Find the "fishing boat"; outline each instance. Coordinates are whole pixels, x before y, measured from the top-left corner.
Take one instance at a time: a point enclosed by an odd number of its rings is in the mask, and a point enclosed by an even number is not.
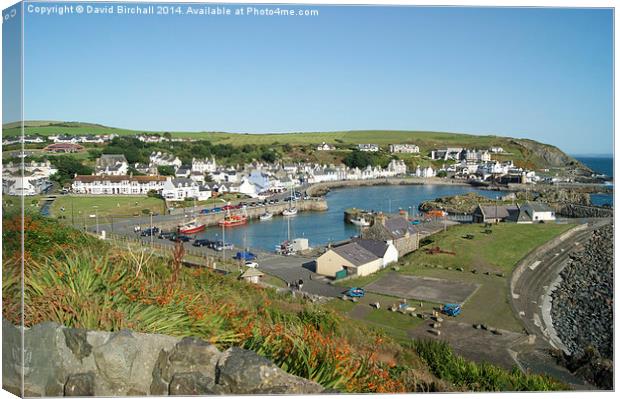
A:
[[[273,215],[273,214],[267,211],[266,212],[260,215],[259,218],[262,221],[268,220],[272,219]]]
[[[180,225],[179,224],[178,229],[179,233],[184,234],[195,234],[201,232],[205,230],[206,226],[205,224],[199,224],[195,219]]]
[[[247,217],[243,215],[229,215],[224,218],[224,219],[219,221],[219,225],[223,227],[233,227],[243,225],[247,223]]]
[[[297,211],[298,212],[296,208],[287,208],[289,209],[285,209],[282,213],[283,216],[293,216],[297,215]]]
[[[358,217],[350,220],[352,224],[353,224],[359,227],[367,227],[371,225],[370,221],[368,221],[363,217]]]
[[[292,255],[296,252],[295,251],[293,247],[293,242],[291,241],[291,237],[290,218],[287,218],[287,239],[282,242],[276,246],[275,250],[276,254],[283,255],[287,256]]]

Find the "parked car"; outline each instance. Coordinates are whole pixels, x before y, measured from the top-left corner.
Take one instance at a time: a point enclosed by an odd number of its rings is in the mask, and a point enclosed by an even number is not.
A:
[[[227,250],[231,250],[235,247],[232,244],[228,243],[223,243],[222,241],[218,241],[214,243],[213,244],[212,249],[213,249],[217,251]]]
[[[221,212],[222,210],[223,209],[219,207],[215,207],[214,209],[213,207],[211,211],[214,212]]]
[[[259,266],[257,262],[253,261],[246,261],[245,264],[246,267],[253,268],[258,268]]]
[[[443,305],[441,311],[445,314],[449,316],[454,316],[452,317],[458,316],[461,312],[461,308],[460,304],[449,303]]]
[[[188,236],[184,235],[179,235],[175,233],[170,237],[171,242],[172,241],[177,241],[188,242],[192,240],[192,238]]]
[[[152,236],[157,235],[160,231],[161,230],[157,227],[152,227],[154,228],[148,228],[144,230],[139,234],[144,237],[148,236]]]
[[[205,214],[207,214],[211,212],[212,211],[208,208],[204,208],[206,209],[202,209],[200,212],[200,213]]]
[[[197,239],[191,244],[196,247],[201,247],[205,246],[209,247],[210,246],[212,242],[210,240],[206,239]]]
[[[175,235],[175,233],[173,232],[163,232],[163,231],[159,234],[158,238],[161,239],[169,239]]]
[[[256,255],[251,252],[247,251],[243,251],[241,252],[237,252],[235,256],[233,258],[238,260],[253,261],[257,258]]]
[[[350,288],[344,292],[344,294],[350,297],[363,297],[365,294],[365,290],[362,288],[356,287],[352,287]]]

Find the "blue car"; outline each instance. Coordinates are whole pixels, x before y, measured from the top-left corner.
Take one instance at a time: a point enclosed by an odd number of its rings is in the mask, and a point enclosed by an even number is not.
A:
[[[350,297],[362,297],[365,295],[365,291],[363,288],[355,287],[351,287],[353,288],[349,288],[344,294]]]
[[[211,210],[207,208],[205,209],[203,209],[199,212],[203,214],[207,214],[211,212]]]
[[[461,312],[461,306],[458,304],[454,304],[448,303],[450,304],[444,304],[442,307],[442,313],[443,313],[449,316],[454,316],[452,317],[458,316]]]
[[[245,251],[243,252],[237,252],[235,256],[232,258],[239,260],[241,259],[247,261],[252,261],[256,259],[257,258],[256,255],[250,252]]]

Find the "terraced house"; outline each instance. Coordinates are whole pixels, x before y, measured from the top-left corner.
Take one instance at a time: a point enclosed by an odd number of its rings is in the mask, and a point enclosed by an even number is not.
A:
[[[134,176],[130,175],[120,176],[77,175],[72,184],[72,191],[77,194],[110,195],[145,195],[150,191],[161,192],[166,181],[166,177],[160,176]]]

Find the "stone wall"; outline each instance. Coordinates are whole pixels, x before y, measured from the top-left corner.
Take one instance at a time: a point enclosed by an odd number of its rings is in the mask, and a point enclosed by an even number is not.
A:
[[[613,217],[613,208],[600,207],[592,206],[587,206],[570,203],[554,203],[549,205],[551,205],[555,211],[557,215],[574,218],[594,218]]]
[[[4,389],[21,396],[21,378],[24,377],[24,396],[116,396],[250,394],[315,394],[325,391],[319,384],[286,373],[271,362],[251,351],[235,347],[222,352],[213,345],[196,338],[181,338],[162,335],[137,333],[126,330],[115,332],[90,331],[63,327],[53,323],[42,323],[25,330],[24,367],[18,366],[22,363],[20,351],[11,349],[19,347],[21,338],[19,329],[3,319],[3,364],[2,381]]]

